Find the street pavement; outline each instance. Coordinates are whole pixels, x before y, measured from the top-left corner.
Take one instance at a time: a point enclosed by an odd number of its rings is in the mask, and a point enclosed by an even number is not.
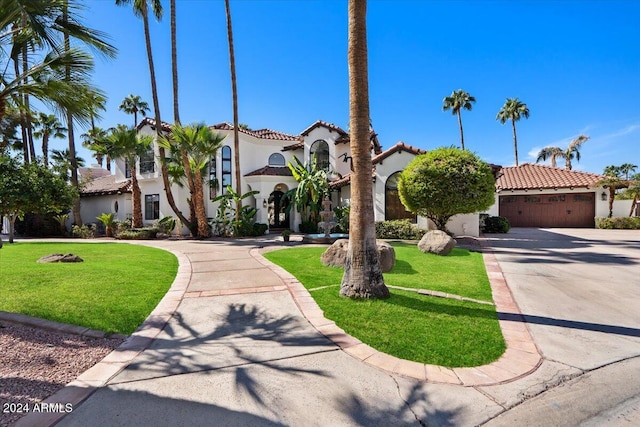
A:
[[[58,401],[95,390],[83,403],[79,404],[56,425],[153,426],[219,426],[387,426],[391,425],[456,426],[599,426],[640,425],[640,232],[619,230],[513,229],[508,234],[486,236],[543,361],[532,373],[504,383],[468,386],[416,380],[363,362],[347,353],[308,322],[281,277],[255,257],[251,248],[280,244],[272,239],[227,241],[161,241],[146,243],[173,251],[181,259],[177,281],[147,323],[121,349],[59,393]],[[50,425],[52,418],[32,416],[23,418],[19,425]],[[498,312],[502,320],[521,322],[512,312]],[[98,379],[107,377],[104,387]]]

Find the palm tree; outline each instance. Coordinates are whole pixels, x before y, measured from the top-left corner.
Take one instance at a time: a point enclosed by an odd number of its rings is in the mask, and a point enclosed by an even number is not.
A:
[[[550,158],[552,168],[556,166],[556,158],[561,156],[565,161],[565,169],[572,170],[572,159],[575,158],[578,162],[581,158],[579,150],[582,144],[591,138],[585,135],[580,135],[570,143],[566,149],[563,149],[559,147],[549,146],[542,149],[538,154],[536,162],[545,161]]]
[[[113,129],[106,142],[108,146],[104,151],[108,150],[114,158],[123,158],[132,168],[131,172],[132,194],[132,226],[138,228],[143,226],[142,210],[141,205],[141,192],[137,178],[136,164],[140,158],[147,152],[153,140],[150,136],[138,135],[136,129],[130,129],[123,125],[120,125]]]
[[[462,123],[461,118],[461,109],[465,109],[471,111],[472,107],[472,104],[476,102],[476,98],[461,89],[457,91],[453,91],[451,95],[444,98],[443,101],[443,111],[452,110],[452,114],[457,115],[460,132],[461,142],[461,149],[465,149]]]
[[[163,12],[162,5],[160,0],[115,0],[116,5],[120,6],[133,4],[133,11],[135,15],[141,18],[143,22],[145,42],[146,47],[153,101],[156,126],[156,141],[160,141],[163,136],[156,77],[150,36],[149,19],[149,5],[156,19],[161,20]],[[167,166],[165,148],[159,146],[159,155],[161,162],[161,166],[163,183],[168,203],[178,218],[185,224],[190,222],[179,209],[176,204],[172,193],[169,172]]]
[[[206,206],[204,200],[204,189],[203,185],[204,179],[203,170],[206,170],[210,160],[221,146],[224,137],[211,131],[205,124],[190,125],[185,127],[177,124],[172,129],[171,136],[160,141],[162,147],[177,153],[181,157],[185,152],[189,162],[183,166],[185,174],[191,178],[187,179],[190,187],[197,225],[197,237],[205,238],[210,236],[210,229],[207,220]]]
[[[47,114],[40,112],[34,123],[35,130],[34,137],[42,139],[42,143],[43,163],[45,167],[49,168],[49,161],[48,157],[49,147],[49,137],[60,138],[64,138],[67,130],[58,120],[56,116],[51,114]]]
[[[178,67],[177,56],[176,11],[176,0],[170,0],[170,21],[171,43],[172,71],[173,97],[174,124],[178,125],[180,124],[179,107],[179,90]]]
[[[237,90],[236,72],[235,67],[235,57],[233,39],[232,23],[231,19],[230,4],[229,0],[225,0],[226,19],[230,62],[230,70],[232,89],[233,121],[234,154],[236,193],[240,194],[242,193],[240,177],[240,164],[239,141],[239,124],[238,113]],[[238,199],[236,205],[236,221],[239,220],[239,216],[241,208],[241,200]]]
[[[101,168],[103,165],[103,160],[106,155],[107,158],[107,170],[111,170],[110,164],[111,162],[111,157],[109,152],[104,148],[104,141],[108,138],[109,134],[108,131],[99,127],[93,127],[80,136],[83,138],[83,147],[90,149],[94,151],[94,157]]]
[[[623,178],[621,168],[620,166],[608,165],[604,170],[604,178],[597,182],[596,185],[605,187],[609,189],[609,218],[613,217],[613,206],[616,194],[616,190],[629,187],[633,183]]]
[[[143,101],[139,95],[131,94],[124,98],[120,106],[119,105],[119,110],[123,111],[128,114],[133,114],[134,118],[134,129],[137,125],[137,114],[139,113],[143,116],[145,116],[149,110],[149,106],[147,102]]]
[[[620,173],[624,175],[625,179],[625,180],[629,180],[629,177],[631,173],[635,172],[638,166],[633,164],[627,163],[625,163],[621,165],[620,164],[619,169]]]
[[[498,113],[496,118],[502,124],[509,120],[513,121],[512,124],[515,158],[515,165],[518,166],[518,153],[517,138],[515,122],[520,120],[521,116],[528,119],[529,115],[529,110],[526,104],[518,100],[518,98],[507,98],[505,103]]]
[[[366,0],[348,0],[348,56],[350,107],[350,147],[353,160],[353,171],[351,175],[351,206],[349,247],[340,291],[340,295],[355,298],[386,298],[390,295],[383,278],[377,250],[374,221],[372,180],[371,179],[372,164],[370,144],[370,117],[368,87],[368,70],[366,26]]]
[[[57,173],[68,181],[70,177],[70,173],[72,168],[72,163],[70,159],[70,153],[68,148],[63,150],[51,150],[51,156],[52,170]],[[84,159],[76,156],[74,163],[79,167],[84,167],[85,163]]]

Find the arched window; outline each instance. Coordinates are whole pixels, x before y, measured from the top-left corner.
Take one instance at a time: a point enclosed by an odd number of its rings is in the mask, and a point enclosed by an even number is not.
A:
[[[222,149],[222,169],[221,178],[222,194],[227,194],[227,186],[232,185],[232,163],[231,148],[228,146],[224,146]]]
[[[216,164],[216,156],[211,156],[209,164],[209,183],[210,199],[214,199],[217,195],[218,189],[218,184]]]
[[[274,153],[272,154],[271,154],[268,161],[268,165],[271,166],[285,166],[285,159],[283,155],[279,153]]]
[[[389,176],[385,185],[385,220],[406,219],[410,219],[415,223],[417,219],[417,216],[411,212],[407,211],[403,204],[401,203],[398,192],[398,183],[401,172],[396,172]]]
[[[329,147],[327,142],[323,140],[317,140],[311,145],[310,154],[310,162],[313,161],[315,154],[315,160],[319,168],[326,170],[330,169],[329,168]]]

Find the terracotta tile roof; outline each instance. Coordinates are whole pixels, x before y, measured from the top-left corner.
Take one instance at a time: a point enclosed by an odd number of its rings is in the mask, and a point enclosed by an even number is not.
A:
[[[104,195],[124,193],[129,193],[132,191],[131,186],[131,181],[129,180],[118,182],[115,181],[115,175],[108,175],[106,176],[102,176],[86,182],[81,190],[80,195],[82,197],[99,196]]]
[[[92,180],[96,178],[104,176],[111,175],[111,172],[103,168],[95,166],[97,167],[82,167],[78,168],[78,172],[80,176],[81,181],[83,182]]]
[[[283,151],[296,150],[305,148],[304,147],[304,141],[301,141],[294,144],[286,146],[281,150]]]
[[[283,140],[286,141],[298,141],[300,137],[280,132],[265,128],[266,129],[251,130],[239,128],[238,131],[245,134],[261,139]],[[222,130],[233,130],[233,124],[226,122],[221,123],[210,126],[211,129]]]
[[[152,118],[148,117],[143,118],[139,123],[135,129],[140,130],[144,125],[148,125],[154,128],[155,129],[156,124],[156,120]],[[171,124],[164,122],[162,122],[162,131],[169,132],[171,131]]]
[[[329,183],[329,187],[333,189],[335,189],[343,187],[347,185],[350,185],[350,175],[352,174],[348,174],[344,176],[344,177],[336,179],[330,182]],[[372,178],[375,182],[376,174],[376,170],[375,168],[376,167],[372,168]]]
[[[317,120],[317,121],[300,133],[302,136],[306,136],[313,130],[319,127],[324,127],[332,131],[337,131],[341,136],[347,135],[348,137],[348,133],[338,126],[331,123],[325,122],[321,120]]]
[[[249,173],[248,173],[243,176],[293,176],[291,171],[288,166],[283,167],[265,166],[261,168]]]
[[[601,175],[585,172],[569,170],[536,164],[525,163],[516,167],[505,167],[501,169],[496,182],[497,191],[508,190],[540,189],[555,188],[586,187],[591,187],[604,177]]]
[[[412,154],[417,155],[426,153],[426,150],[421,149],[408,145],[401,141],[383,152],[380,153],[372,159],[373,165],[380,163],[385,159],[395,153],[404,151]]]
[[[376,155],[382,153],[382,148],[377,137],[377,135],[372,129],[370,132],[370,140],[372,144],[372,148]],[[342,135],[336,139],[335,144],[345,144],[350,142],[350,138],[349,134],[344,134],[346,135]]]

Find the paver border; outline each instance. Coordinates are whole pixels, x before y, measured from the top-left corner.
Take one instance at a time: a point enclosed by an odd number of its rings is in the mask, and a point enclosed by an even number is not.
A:
[[[492,295],[499,317],[499,322],[507,349],[499,359],[489,364],[475,367],[451,368],[414,362],[388,355],[373,348],[346,333],[332,321],[324,317],[324,313],[315,302],[306,288],[292,275],[281,267],[270,262],[262,254],[271,250],[282,249],[277,247],[254,248],[250,250],[250,255],[269,268],[283,280],[303,316],[320,332],[348,354],[357,359],[387,372],[427,382],[461,385],[467,387],[497,385],[511,382],[533,373],[541,364],[543,359],[515,300],[493,251],[485,239],[479,238],[483,259],[492,290]],[[500,319],[500,313],[508,314],[508,320]]]

